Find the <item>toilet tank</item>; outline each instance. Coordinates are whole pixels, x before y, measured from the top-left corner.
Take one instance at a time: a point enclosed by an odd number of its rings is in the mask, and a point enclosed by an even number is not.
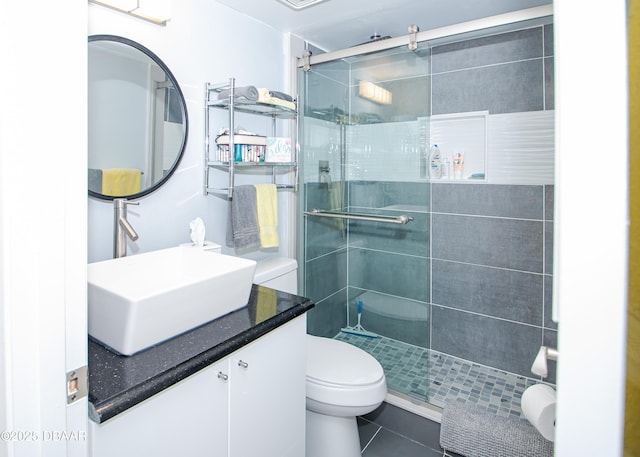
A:
[[[270,257],[257,261],[254,277],[254,283],[293,294],[297,294],[297,260],[283,257]]]

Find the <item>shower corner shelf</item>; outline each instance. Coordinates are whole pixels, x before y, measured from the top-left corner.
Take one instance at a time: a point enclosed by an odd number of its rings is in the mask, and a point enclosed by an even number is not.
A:
[[[272,168],[272,181],[278,189],[290,189],[297,193],[298,171],[298,152],[297,147],[292,147],[293,161],[282,162],[234,161],[227,161],[211,160],[211,146],[215,146],[215,137],[211,135],[209,109],[218,109],[229,110],[229,131],[234,133],[235,115],[238,112],[272,118],[272,136],[276,137],[276,130],[277,120],[295,120],[295,129],[297,133],[298,123],[298,116],[297,109],[249,100],[239,99],[234,96],[236,88],[234,78],[230,78],[229,82],[219,84],[205,83],[205,138],[204,169],[204,195],[226,193],[228,198],[232,199],[236,170],[241,169]],[[210,168],[226,170],[229,176],[228,187],[215,188],[210,186]],[[280,167],[289,167],[294,173],[294,184],[281,184],[276,182],[276,170]],[[219,99],[218,94],[224,90],[229,90],[229,97]],[[230,134],[229,150],[234,151],[233,134]]]

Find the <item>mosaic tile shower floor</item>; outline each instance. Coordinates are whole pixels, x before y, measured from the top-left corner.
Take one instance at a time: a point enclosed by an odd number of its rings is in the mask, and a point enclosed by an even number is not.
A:
[[[421,402],[427,402],[443,408],[445,400],[461,400],[474,403],[490,412],[503,417],[521,417],[520,399],[525,389],[537,382],[535,380],[478,364],[432,350],[422,348],[384,337],[370,338],[348,334],[340,332],[335,338],[354,345],[366,351],[379,361],[384,370],[389,390],[394,391]]]

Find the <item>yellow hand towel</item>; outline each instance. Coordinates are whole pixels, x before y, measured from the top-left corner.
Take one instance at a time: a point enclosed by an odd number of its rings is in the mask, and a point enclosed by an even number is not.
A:
[[[257,324],[267,320],[276,315],[277,307],[277,291],[266,287],[258,287],[256,301],[256,310],[255,323]]]
[[[258,228],[262,248],[278,247],[279,243],[278,231],[277,190],[275,184],[260,184],[255,185],[256,191],[256,204]]]
[[[140,192],[141,175],[141,171],[137,169],[117,168],[110,169],[102,169],[102,194],[112,196],[125,196],[135,194]]]

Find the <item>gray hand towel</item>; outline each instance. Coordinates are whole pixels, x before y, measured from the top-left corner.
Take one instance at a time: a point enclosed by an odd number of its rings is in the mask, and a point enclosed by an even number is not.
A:
[[[227,246],[242,249],[260,247],[260,240],[258,228],[256,206],[256,190],[253,185],[235,186],[233,193],[233,197],[229,204],[229,210],[226,241]]]
[[[272,97],[291,102],[293,102],[293,97],[290,95],[282,92],[276,91],[269,91],[269,95]]]
[[[236,99],[239,99],[255,101],[258,99],[259,95],[257,88],[254,86],[246,86],[242,87],[234,87],[234,95]],[[218,95],[218,99],[223,99],[229,97],[230,89],[226,89],[221,91]]]

